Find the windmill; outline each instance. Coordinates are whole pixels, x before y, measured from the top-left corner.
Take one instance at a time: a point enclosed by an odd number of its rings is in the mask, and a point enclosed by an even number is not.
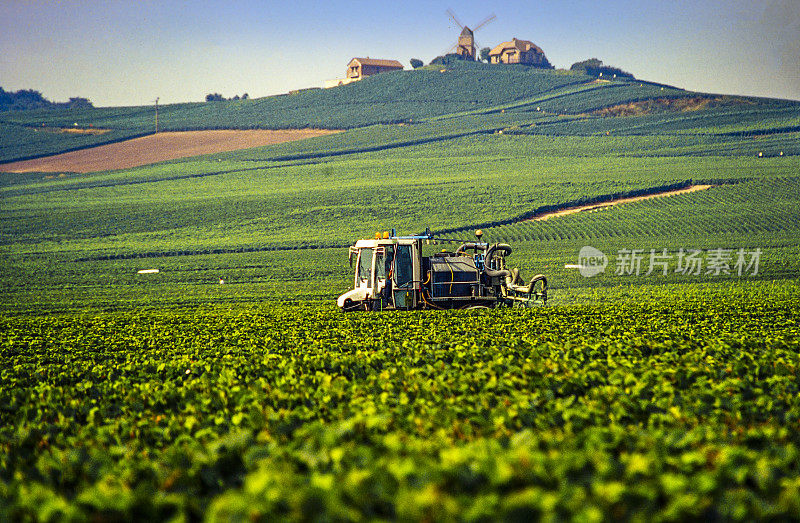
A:
[[[445,10],[449,16],[462,30],[456,43],[447,50],[444,54],[448,53],[454,49],[456,53],[465,59],[472,60],[476,60],[476,43],[474,37],[474,33],[491,22],[497,17],[494,13],[490,15],[472,29],[462,24],[451,9]]]

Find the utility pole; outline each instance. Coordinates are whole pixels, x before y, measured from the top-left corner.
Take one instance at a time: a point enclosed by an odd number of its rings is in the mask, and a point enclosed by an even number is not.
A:
[[[158,106],[159,98],[158,96],[155,100],[155,133],[158,133]]]

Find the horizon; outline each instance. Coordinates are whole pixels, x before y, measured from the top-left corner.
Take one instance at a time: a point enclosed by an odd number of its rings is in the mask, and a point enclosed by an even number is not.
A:
[[[475,33],[479,47],[491,47],[514,37],[535,42],[555,67],[568,70],[572,63],[595,57],[645,80],[706,93],[800,100],[800,2],[774,0],[757,5],[742,1],[680,1],[668,6],[654,0],[639,2],[619,0],[601,5],[583,0],[543,3],[534,9],[517,0],[494,6],[476,2],[460,3],[414,1],[401,7],[367,3],[296,1],[290,6],[246,0],[221,4],[210,1],[191,3],[176,0],[160,3],[148,1],[131,4],[115,1],[99,5],[83,1],[67,5],[48,1],[14,2],[0,6],[0,85],[6,90],[34,89],[56,103],[75,97],[86,97],[97,107],[150,105],[158,96],[161,104],[200,102],[211,92],[228,98],[245,93],[254,99],[309,87],[321,87],[325,81],[342,77],[348,60],[356,56],[396,59],[409,69],[409,60],[416,57],[427,64],[454,43],[460,31],[445,12],[451,6],[462,23],[472,27],[494,12],[498,18]]]

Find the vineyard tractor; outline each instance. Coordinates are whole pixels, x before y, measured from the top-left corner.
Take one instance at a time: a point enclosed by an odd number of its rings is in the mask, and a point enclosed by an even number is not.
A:
[[[548,288],[547,278],[539,273],[525,285],[517,269],[507,269],[506,258],[513,252],[509,245],[501,243],[486,243],[481,241],[482,231],[476,231],[477,241],[437,238],[427,229],[423,234],[411,236],[397,236],[395,232],[376,233],[375,238],[358,240],[349,250],[350,265],[355,268],[353,289],[338,297],[337,304],[344,311],[362,310],[469,309],[503,307],[527,307],[546,304]],[[445,250],[429,255],[423,255],[423,245],[437,245],[441,243],[462,243],[454,252]]]

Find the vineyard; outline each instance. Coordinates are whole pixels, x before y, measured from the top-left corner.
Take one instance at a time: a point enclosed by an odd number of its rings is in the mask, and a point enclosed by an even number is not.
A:
[[[0,520],[410,520],[503,519],[800,520],[800,286],[800,122],[797,102],[695,93],[632,79],[599,82],[582,74],[521,68],[460,65],[384,74],[340,88],[259,99],[165,106],[158,116],[166,129],[328,127],[346,131],[299,141],[175,160],[123,170],[87,173],[1,173],[0,191]],[[378,231],[419,232],[426,228],[468,241],[479,226],[489,241],[513,244],[512,262],[526,277],[544,272],[551,282],[549,306],[523,310],[340,313],[333,300],[354,282],[346,247]],[[149,134],[153,108],[141,107],[0,113],[0,161],[5,162]],[[695,186],[705,190],[630,202],[537,222],[542,212]],[[587,278],[573,267],[587,245],[609,258],[604,272]],[[639,253],[641,266],[623,266],[625,254]],[[67,128],[110,130],[101,134],[65,133]],[[680,267],[691,252],[699,270]],[[428,255],[451,245],[425,245]]]
[[[627,78],[599,82],[594,78],[578,72],[471,63],[455,64],[382,74],[345,86],[256,99],[167,105],[159,108],[159,128],[164,131],[220,129],[291,129],[310,128],[348,129],[352,132],[323,143],[334,147],[323,147],[326,153],[359,152],[366,146],[373,149],[451,139],[466,135],[505,132],[552,136],[600,135],[647,136],[671,135],[690,146],[698,142],[747,143],[746,137],[769,135],[772,143],[768,149],[790,148],[795,153],[800,124],[797,102],[756,98],[708,95]],[[154,132],[154,107],[124,107],[27,111],[0,113],[0,162],[8,162],[88,147]],[[636,103],[649,103],[648,109],[628,118],[599,118],[598,112]],[[53,132],[68,128],[109,130],[97,135]],[[736,154],[742,151],[719,148],[713,154]],[[696,105],[680,106],[681,99]],[[269,149],[275,152],[292,148]]]
[[[88,517],[117,520],[208,516],[215,519],[331,518],[336,519],[558,518],[731,519],[795,518],[800,514],[798,472],[800,306],[796,287],[753,285],[729,293],[688,292],[678,301],[658,293],[645,304],[573,305],[525,312],[384,314],[348,316],[315,304],[226,306],[158,311],[22,317],[2,320],[0,515],[4,519]]]

